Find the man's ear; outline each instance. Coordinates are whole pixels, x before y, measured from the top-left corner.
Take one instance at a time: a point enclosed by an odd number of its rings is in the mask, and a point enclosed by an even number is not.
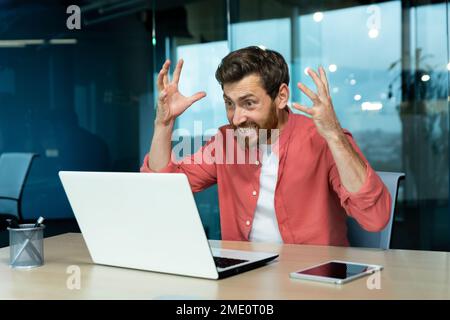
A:
[[[289,94],[290,94],[288,85],[284,83],[283,82],[280,86],[278,94],[275,100],[277,108],[282,109],[287,105],[289,98]]]

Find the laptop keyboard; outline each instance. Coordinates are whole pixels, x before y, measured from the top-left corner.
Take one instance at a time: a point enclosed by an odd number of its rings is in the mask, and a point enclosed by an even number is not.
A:
[[[226,268],[235,265],[245,262],[248,262],[248,260],[243,260],[230,258],[218,257],[214,256],[214,261],[216,265],[216,267],[221,268]]]

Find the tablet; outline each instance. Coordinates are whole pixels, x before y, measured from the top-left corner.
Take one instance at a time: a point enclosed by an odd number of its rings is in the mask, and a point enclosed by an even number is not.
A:
[[[290,277],[296,279],[301,279],[317,281],[329,283],[342,284],[350,281],[382,270],[383,266],[335,260],[331,260],[324,263],[290,273]]]

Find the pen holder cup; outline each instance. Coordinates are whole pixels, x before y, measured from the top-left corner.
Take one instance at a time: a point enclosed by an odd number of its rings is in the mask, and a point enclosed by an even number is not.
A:
[[[27,269],[42,266],[44,263],[44,253],[43,242],[45,225],[42,224],[38,227],[34,227],[34,224],[21,224],[16,228],[8,228],[9,232],[10,246],[10,266],[13,268],[18,268]]]

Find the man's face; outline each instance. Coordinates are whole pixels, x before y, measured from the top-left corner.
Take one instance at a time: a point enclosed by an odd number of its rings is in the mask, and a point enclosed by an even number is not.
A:
[[[259,75],[251,74],[236,82],[224,84],[223,87],[224,98],[228,120],[233,127],[238,140],[245,141],[245,146],[254,146],[258,143],[260,136],[260,129],[267,129],[267,137],[270,138],[270,129],[276,129],[278,125],[278,116],[275,103],[263,88]],[[263,144],[268,142],[261,141]]]

